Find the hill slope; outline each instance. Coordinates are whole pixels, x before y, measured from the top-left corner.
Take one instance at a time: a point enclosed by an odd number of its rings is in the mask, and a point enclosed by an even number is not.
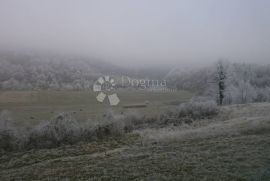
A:
[[[12,153],[0,156],[0,180],[71,180],[127,180],[131,179],[136,180],[246,180],[270,180],[270,104],[264,103],[256,104],[238,105],[223,107],[220,114],[215,119],[209,120],[203,120],[188,126],[186,125],[175,128],[149,129],[138,130],[122,138],[95,143],[61,147],[57,149],[32,150],[32,151],[17,153]]]

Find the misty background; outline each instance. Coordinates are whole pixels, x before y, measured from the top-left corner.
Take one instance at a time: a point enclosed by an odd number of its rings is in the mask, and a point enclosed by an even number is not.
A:
[[[98,77],[109,75],[117,79],[122,76],[128,76],[132,78],[163,80],[167,80],[167,87],[174,90],[184,90],[216,100],[222,100],[220,104],[228,104],[254,102],[264,102],[270,100],[270,54],[269,49],[270,41],[270,2],[266,0],[257,1],[253,0],[222,1],[207,0],[203,1],[163,1],[159,0],[151,1],[126,1],[122,0],[110,1],[70,1],[64,0],[54,1],[50,0],[46,1],[28,0],[24,1],[2,0],[0,4],[0,91],[19,90],[25,91],[34,90],[51,90],[90,91]],[[117,89],[127,89],[118,85]]]
[[[86,56],[96,60],[106,61],[118,65],[131,68],[136,67],[172,67],[176,65],[180,67],[204,65],[222,58],[235,62],[255,62],[264,63],[269,62],[270,56],[269,48],[270,44],[270,1],[266,0],[257,1],[253,0],[233,0],[219,1],[211,0],[199,1],[191,0],[187,1],[138,0],[134,1],[118,0],[112,1],[96,0],[86,1],[82,0],[78,1],[65,0],[53,1],[27,0],[23,1],[15,0],[0,0],[0,49],[5,50],[50,52]]]

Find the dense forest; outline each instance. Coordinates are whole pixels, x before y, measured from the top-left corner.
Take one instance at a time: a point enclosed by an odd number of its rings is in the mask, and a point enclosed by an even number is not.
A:
[[[0,89],[3,90],[91,90],[95,80],[100,76],[105,75],[111,75],[115,76],[122,75],[126,75],[138,78],[139,76],[148,77],[159,78],[166,74],[160,70],[153,72],[150,70],[139,70],[142,72],[137,72],[122,68],[103,62],[93,60],[83,57],[68,57],[51,54],[23,54],[6,52],[0,54]],[[168,87],[195,92],[199,95],[209,96],[213,99],[218,99],[218,65],[221,65],[224,73],[224,104],[270,101],[270,65],[262,65],[243,63],[231,63],[228,61],[219,61],[215,64],[209,65],[203,68],[199,68],[187,71],[176,69],[171,70],[165,77]]]
[[[66,56],[51,54],[37,54],[17,53],[5,52],[0,54],[0,89],[3,90],[86,90],[92,87],[94,80],[99,76],[105,74],[114,74],[119,72],[120,68],[111,65],[107,62],[102,62],[83,57],[73,56]]]

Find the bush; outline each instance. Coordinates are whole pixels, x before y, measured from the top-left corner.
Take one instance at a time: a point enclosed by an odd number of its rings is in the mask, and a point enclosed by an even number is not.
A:
[[[111,137],[118,137],[134,129],[134,124],[137,124],[138,118],[135,114],[128,113],[127,115],[116,115],[111,112],[107,112],[104,116],[102,120],[98,120],[97,125],[92,122],[88,122],[84,124],[78,124],[76,120],[72,119],[70,115],[62,113],[54,117],[49,121],[44,122],[34,127],[28,131],[29,133],[25,134],[26,131],[18,133],[17,134],[17,130],[10,126],[9,127],[10,118],[8,114],[5,112],[0,114],[0,151],[13,151],[16,149],[22,149],[27,150],[31,149],[54,148],[62,145],[66,145],[75,144],[79,142],[88,142],[101,139],[105,139]],[[16,135],[20,135],[20,140],[18,136]]]
[[[41,148],[52,148],[60,146],[60,145],[73,144],[80,142],[88,142],[97,140],[104,139],[111,137],[117,137],[121,136],[125,133],[132,131],[134,129],[134,125],[138,124],[138,115],[133,113],[129,113],[125,115],[115,115],[113,112],[109,111],[105,114],[104,114],[102,119],[96,122],[90,121],[80,125],[69,115],[63,113],[55,117],[51,120],[47,122],[41,124],[31,130],[25,143],[24,144],[26,149]]]
[[[47,122],[41,124],[31,130],[28,137],[26,144],[27,149],[28,148],[51,148],[56,147],[63,144],[73,144],[79,140],[80,128],[77,122],[71,118],[71,116],[67,114],[62,113],[55,117],[51,120]]]
[[[195,97],[197,98],[193,98],[190,102],[180,104],[178,108],[177,109],[168,111],[160,115],[160,117],[155,119],[150,119],[152,120],[151,122],[152,126],[159,127],[163,127],[167,125],[176,126],[178,126],[184,124],[190,124],[194,121],[196,120],[210,118],[218,114],[218,107],[215,101],[211,100],[210,100],[206,97]]]
[[[145,124],[147,124],[147,122],[144,116],[143,116],[136,112],[129,111],[124,114],[124,118],[122,119],[125,123],[125,128],[124,126],[125,132],[129,132],[140,127]]]
[[[18,143],[19,141],[17,135],[17,130],[13,127],[11,126],[10,121],[11,123],[11,119],[10,115],[8,111],[2,111],[0,114],[0,150],[5,151],[12,151],[19,147]]]
[[[148,126],[156,123],[157,118],[149,118],[147,119],[135,112],[129,112],[118,114],[117,115],[110,111],[104,114],[102,118],[99,120],[85,122],[84,124],[79,124],[68,114],[62,113],[58,115],[53,117],[50,121],[46,121],[32,128],[19,131],[10,126],[9,127],[10,118],[7,113],[3,113],[0,120],[0,145],[2,150],[7,151],[13,151],[17,149],[27,150],[32,149],[54,148],[63,145],[68,145],[75,144],[79,142],[88,142],[110,138],[119,137],[127,133],[146,125]]]
[[[125,133],[130,132],[136,128],[137,126],[143,122],[143,118],[138,114],[134,112],[128,112],[124,114],[117,115],[112,112],[113,111],[108,111],[103,117],[103,118],[96,127],[95,131],[96,135],[97,138],[102,139],[109,136],[111,137],[114,136],[120,136],[124,134]]]
[[[14,131],[12,130],[0,130],[0,150],[5,151],[12,151],[16,149],[18,145],[17,144],[18,140]]]
[[[190,101],[191,102],[180,104],[180,105],[178,109],[178,117],[190,117],[194,119],[199,119],[208,118],[212,116],[217,115],[218,111],[218,107],[215,101],[211,100],[207,100],[207,98],[195,98]]]

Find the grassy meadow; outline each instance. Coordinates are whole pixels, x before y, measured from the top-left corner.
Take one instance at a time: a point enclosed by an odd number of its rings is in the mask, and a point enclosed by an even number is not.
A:
[[[118,92],[118,96],[120,99],[120,103],[116,106],[110,106],[107,98],[102,104],[96,100],[97,93],[89,91],[2,91],[0,94],[0,110],[7,110],[11,113],[13,120],[16,120],[16,124],[21,125],[26,123],[30,125],[35,125],[41,121],[49,119],[56,114],[62,112],[70,113],[79,121],[84,121],[90,119],[94,119],[98,116],[101,116],[105,111],[111,110],[118,113],[130,110],[135,111],[139,113],[148,115],[163,111],[189,99],[193,96],[191,93],[185,91],[171,92],[158,92],[136,91],[126,91]],[[144,104],[147,100],[149,103],[146,107],[138,108],[123,108],[123,106],[137,104]]]

